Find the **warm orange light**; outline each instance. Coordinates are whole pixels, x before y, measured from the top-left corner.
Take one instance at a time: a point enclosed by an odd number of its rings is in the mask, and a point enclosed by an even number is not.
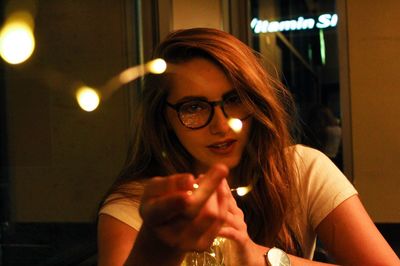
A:
[[[18,12],[9,16],[5,23],[0,32],[0,56],[7,62],[11,64],[19,64],[27,60],[32,54],[34,50],[35,46],[35,40],[33,32],[33,18],[29,13],[25,12]]]
[[[78,103],[82,109],[88,112],[95,110],[98,106],[100,102],[100,94],[95,89],[85,86],[81,86],[77,91],[76,96]]]
[[[149,72],[157,74],[163,73],[166,69],[166,64],[164,60],[160,59],[156,59],[147,63],[131,67],[126,69],[117,75],[108,80],[104,86],[102,86],[100,92],[99,90],[88,87],[82,87],[77,90],[76,98],[81,108],[86,111],[92,111],[97,108],[101,100],[106,100],[114,94],[120,87],[141,77],[145,75]],[[100,93],[101,91],[101,99],[100,98]]]
[[[151,61],[146,64],[146,69],[150,72],[154,74],[161,74],[165,72],[167,67],[166,61],[160,58],[159,58]]]
[[[231,118],[228,120],[228,124],[233,131],[237,133],[239,133],[241,131],[243,124],[241,120],[236,118]]]
[[[252,186],[250,185],[247,186],[234,188],[235,189],[231,189],[232,192],[237,192],[235,193],[239,196],[243,196],[247,194],[252,190]]]

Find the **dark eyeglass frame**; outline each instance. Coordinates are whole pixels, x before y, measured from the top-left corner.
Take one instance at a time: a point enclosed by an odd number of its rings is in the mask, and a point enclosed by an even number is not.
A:
[[[174,104],[172,104],[167,101],[166,102],[167,106],[173,109],[177,112],[177,115],[181,123],[181,124],[190,129],[197,130],[195,129],[200,129],[206,127],[211,121],[214,116],[215,111],[215,107],[219,105],[220,106],[223,113],[226,118],[229,118],[229,116],[226,112],[224,108],[224,103],[230,99],[232,97],[239,97],[236,95],[230,95],[227,97],[219,101],[208,101],[204,99],[193,99],[181,102]],[[186,125],[183,121],[181,117],[180,109],[183,105],[193,101],[196,102],[202,102],[207,104],[212,107],[208,118],[204,125],[196,127],[190,127]],[[237,118],[243,121],[252,115],[250,113],[243,118]]]

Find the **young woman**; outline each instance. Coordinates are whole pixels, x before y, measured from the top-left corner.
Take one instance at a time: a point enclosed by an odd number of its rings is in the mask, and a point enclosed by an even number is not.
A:
[[[320,238],[331,256],[342,265],[400,265],[398,258],[376,228],[363,207],[355,189],[325,155],[313,149],[293,144],[290,133],[292,100],[285,88],[265,72],[257,55],[245,45],[229,34],[215,29],[198,28],[178,31],[169,35],[158,47],[154,56],[166,59],[168,66],[165,75],[148,75],[134,123],[135,129],[130,152],[124,169],[111,190],[100,211],[98,228],[99,254],[99,265],[177,265],[201,262],[199,254],[218,255],[221,265],[310,265],[320,264],[312,261],[316,235]],[[248,185],[252,190],[242,198],[233,193],[231,189]],[[231,118],[241,119],[242,131],[236,132],[228,125]],[[224,243],[222,250],[217,250],[219,240]]]

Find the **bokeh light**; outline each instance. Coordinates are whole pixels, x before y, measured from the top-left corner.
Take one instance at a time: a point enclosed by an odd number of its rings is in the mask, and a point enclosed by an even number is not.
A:
[[[160,74],[164,73],[167,67],[166,61],[160,58],[159,58],[151,61],[146,64],[146,69],[150,72],[154,74]]]
[[[243,196],[247,194],[252,190],[252,186],[249,185],[249,186],[234,188],[236,189],[231,189],[231,191],[237,192],[235,193],[239,196]]]
[[[164,60],[160,59],[156,59],[147,63],[131,67],[124,70],[122,72],[108,80],[103,86],[99,87],[100,90],[95,89],[87,87],[82,87],[77,90],[76,97],[81,108],[86,111],[93,111],[100,104],[100,100],[104,101],[111,97],[116,91],[124,85],[146,75],[149,71],[156,74],[162,74],[166,69],[166,64]]]
[[[128,83],[144,75],[145,73],[143,65],[139,65],[137,66],[131,67],[121,72],[118,77],[120,83],[117,86],[118,88],[123,85]]]
[[[233,131],[237,133],[239,133],[241,131],[243,124],[241,120],[236,118],[231,118],[228,120],[228,124]]]
[[[88,112],[95,110],[98,106],[100,102],[100,95],[95,89],[85,86],[81,86],[77,91],[76,96],[79,106],[84,110]]]
[[[34,50],[35,46],[35,40],[33,32],[33,19],[28,13],[24,12],[20,12],[9,17],[0,32],[0,56],[7,62],[11,64],[19,64],[27,60],[32,54]]]

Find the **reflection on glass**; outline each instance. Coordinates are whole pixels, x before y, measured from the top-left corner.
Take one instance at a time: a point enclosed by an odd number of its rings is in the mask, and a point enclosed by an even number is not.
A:
[[[203,252],[192,252],[187,254],[183,263],[182,262],[182,266],[221,266],[226,265],[223,254],[223,250],[226,249],[228,241],[226,239],[221,237],[216,237],[209,251]]]

